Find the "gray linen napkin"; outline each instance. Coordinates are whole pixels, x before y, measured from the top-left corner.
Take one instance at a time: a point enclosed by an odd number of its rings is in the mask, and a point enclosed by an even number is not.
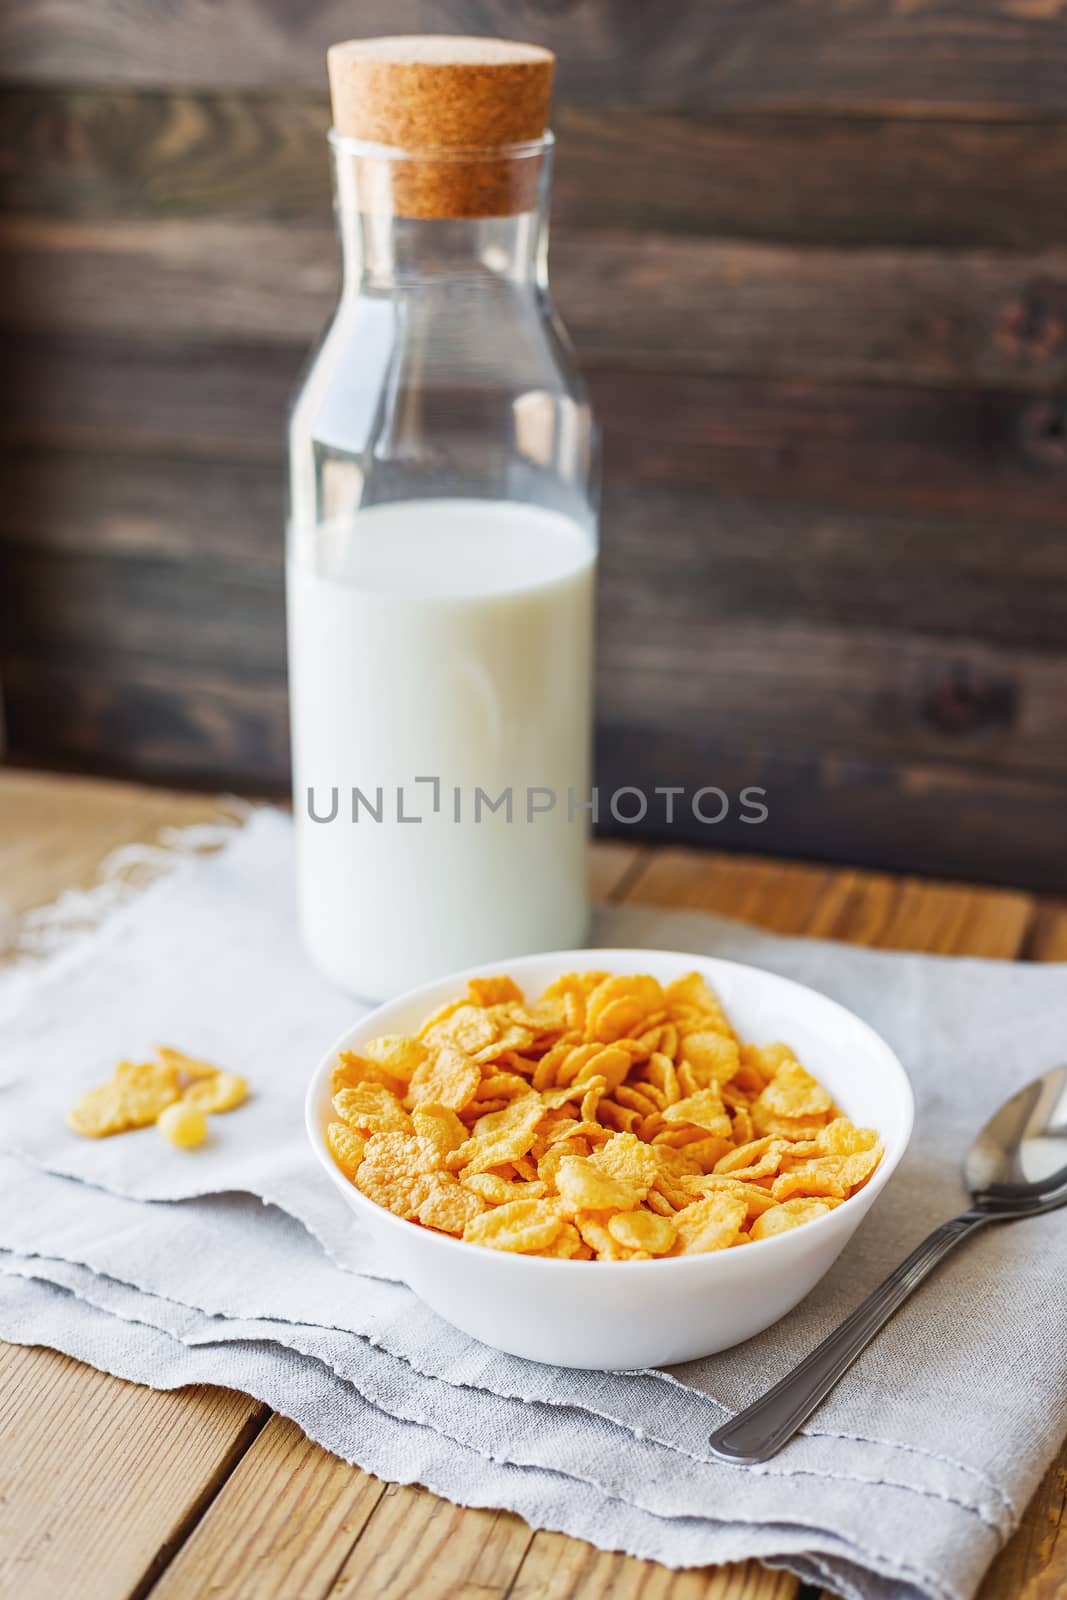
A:
[[[860,1011],[895,1044],[912,1073],[920,1104],[916,1137],[906,1163],[838,1266],[794,1315],[739,1350],[665,1374],[564,1373],[489,1351],[443,1325],[403,1288],[359,1273],[382,1271],[304,1148],[299,1109],[309,1068],[354,1008],[307,968],[292,935],[288,823],[262,811],[221,857],[189,863],[144,894],[79,955],[0,988],[0,1146],[20,1158],[0,1160],[2,1276],[0,1329],[17,1338],[32,1303],[39,1314],[34,1339],[66,1348],[77,1338],[131,1346],[129,1375],[152,1381],[149,1351],[187,1342],[219,1365],[210,1380],[255,1390],[251,1367],[232,1377],[234,1353],[270,1351],[330,1369],[389,1428],[431,1428],[441,1452],[430,1486],[460,1502],[509,1504],[536,1522],[675,1564],[768,1554],[848,1592],[966,1597],[1017,1520],[1067,1424],[1062,1215],[988,1233],[953,1262],[896,1320],[799,1438],[774,1462],[753,1471],[707,1461],[706,1434],[724,1414],[763,1389],[845,1313],[929,1227],[961,1204],[958,1164],[976,1126],[1010,1089],[1054,1060],[1067,1011],[1067,971],[883,954],[768,936],[722,919],[612,907],[602,913],[598,941],[736,956],[810,982]],[[251,1074],[257,1098],[221,1126],[216,1147],[165,1162],[152,1130],[91,1146],[57,1133],[62,1113],[78,1090],[161,1036]],[[385,1473],[342,1408],[325,1419],[273,1388],[269,1400],[337,1453]],[[536,1500],[520,1496],[515,1474],[538,1474]],[[340,1273],[303,1229],[307,1227],[348,1270]],[[547,1510],[541,1481],[558,1484],[556,1508]],[[266,1206],[221,1189],[243,1189],[272,1203]],[[137,1202],[195,1196],[179,1207]],[[471,1454],[489,1464],[472,1475]]]

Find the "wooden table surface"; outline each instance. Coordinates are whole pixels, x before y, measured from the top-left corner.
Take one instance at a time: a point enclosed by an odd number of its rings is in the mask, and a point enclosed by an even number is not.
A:
[[[163,1394],[116,1379],[49,1350],[0,1345],[0,1592],[5,1600],[201,1600],[318,1600],[345,1595],[371,1600],[717,1600],[799,1600],[796,1580],[751,1563],[681,1572],[603,1552],[557,1533],[535,1532],[512,1513],[458,1509],[422,1489],[387,1485],[323,1452],[287,1420],[240,1393],[204,1387]],[[1011,891],[895,879],[870,873],[716,854],[602,844],[595,849],[594,888],[599,898],[730,913],[783,933],[825,936],[876,947],[1035,960],[1067,960],[1067,907]],[[50,901],[66,886],[91,884],[100,859],[119,844],[152,840],[162,826],[211,820],[218,810],[211,799],[109,783],[0,770],[0,938],[21,911]],[[981,1600],[1047,1600],[1067,1594],[1067,1450],[1049,1472],[1014,1538],[997,1558]]]

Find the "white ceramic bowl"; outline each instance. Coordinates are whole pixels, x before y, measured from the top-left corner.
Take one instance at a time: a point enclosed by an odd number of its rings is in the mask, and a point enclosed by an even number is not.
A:
[[[790,980],[734,962],[664,951],[592,949],[533,955],[470,970],[416,989],[374,1010],[339,1039],[317,1068],[307,1098],[307,1130],[322,1165],[395,1275],[449,1322],[485,1343],[522,1357],[564,1366],[618,1370],[667,1365],[712,1354],[750,1338],[789,1312],[825,1274],[877,1199],[904,1153],[913,1122],[913,1098],[906,1074],[894,1053],[868,1025],[828,997]],[[692,970],[699,970],[718,993],[740,1037],[759,1044],[785,1040],[856,1124],[876,1127],[885,1143],[885,1156],[868,1184],[838,1208],[795,1230],[738,1248],[701,1255],[636,1262],[608,1263],[527,1257],[476,1246],[414,1226],[368,1200],[337,1170],[323,1135],[330,1116],[330,1075],[340,1049],[355,1049],[376,1035],[412,1033],[432,1011],[463,992],[469,976],[507,971],[531,999],[565,971],[595,969],[616,973],[649,972],[665,983]]]

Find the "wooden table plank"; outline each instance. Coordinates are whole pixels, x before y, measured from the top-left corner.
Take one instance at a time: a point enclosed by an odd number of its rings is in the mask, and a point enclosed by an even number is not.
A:
[[[793,1600],[799,1591],[796,1579],[784,1572],[773,1572],[753,1562],[731,1564],[715,1568],[672,1570],[656,1563],[621,1557],[563,1535],[540,1532],[534,1536],[507,1600]]]
[[[451,1600],[503,1600],[510,1594],[514,1576],[531,1541],[531,1530],[520,1518],[506,1511],[460,1508],[419,1487],[388,1485],[363,1532],[325,1593],[354,1600],[431,1600],[431,1596]]]
[[[90,887],[105,856],[122,845],[153,842],[162,828],[216,822],[223,813],[217,797],[151,789],[136,785],[5,769],[0,772],[0,951],[16,917],[31,907],[48,904],[65,889]]]
[[[870,946],[1010,959],[1020,953],[1033,913],[1033,898],[1017,891],[930,882],[850,869],[838,869],[745,856],[708,854],[692,849],[653,850],[629,897],[630,901],[713,912],[755,922],[773,931],[839,939]]]
[[[206,1387],[166,1393],[124,1382],[50,1350],[0,1345],[0,1592],[24,1600],[50,1600],[75,1593],[82,1600],[107,1600],[145,1594],[161,1561],[182,1540],[253,1439],[267,1413],[263,1406],[238,1392]]]
[[[363,1528],[386,1488],[382,1483],[311,1443],[292,1421],[274,1414],[253,1446],[237,1465],[222,1494],[209,1507],[193,1538],[184,1544],[152,1590],[153,1600],[184,1600],[207,1593],[217,1600],[309,1600],[323,1592]]]

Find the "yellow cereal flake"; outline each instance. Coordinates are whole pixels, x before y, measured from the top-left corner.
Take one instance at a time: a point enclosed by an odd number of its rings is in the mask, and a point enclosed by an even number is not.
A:
[[[726,1248],[735,1243],[746,1219],[746,1204],[737,1196],[725,1191],[714,1190],[703,1198],[693,1202],[675,1214],[673,1221],[677,1234],[677,1254],[701,1253]]]
[[[164,1108],[158,1116],[156,1125],[165,1138],[178,1149],[193,1149],[205,1141],[208,1131],[208,1119],[202,1110],[183,1101],[177,1101]]]
[[[696,1082],[704,1086],[727,1084],[737,1073],[740,1063],[738,1044],[732,1037],[716,1032],[698,1030],[683,1036],[680,1047],[680,1060],[693,1071]]]
[[[646,1210],[619,1211],[608,1219],[608,1230],[616,1242],[629,1249],[646,1251],[651,1255],[662,1255],[671,1250],[678,1235],[674,1221]]]
[[[426,1019],[413,1035],[381,1038],[338,1057],[332,1079],[335,1118],[326,1135],[338,1167],[371,1199],[412,1223],[486,1247],[564,1260],[631,1261],[736,1248],[821,1216],[866,1184],[884,1154],[876,1130],[856,1128],[785,1044],[752,1045],[739,1041],[714,993],[697,972],[663,986],[650,975],[567,973],[530,1002],[506,974],[470,980],[466,991]],[[153,1073],[131,1068],[128,1101],[118,1080],[85,1097],[70,1119],[95,1135],[119,1130],[159,1093],[216,1094],[228,1075],[161,1049],[159,1064],[174,1070],[172,1092]]]
[[[663,1112],[664,1120],[672,1124],[692,1124],[720,1138],[731,1139],[733,1130],[720,1093],[716,1088],[706,1088],[668,1105]]]
[[[609,1176],[596,1166],[591,1159],[578,1156],[566,1156],[559,1164],[555,1177],[557,1190],[568,1211],[615,1211],[632,1209],[641,1197],[639,1189],[625,1180]]]
[[[221,1113],[235,1108],[244,1102],[248,1094],[248,1080],[233,1072],[219,1071],[214,1076],[193,1082],[184,1091],[182,1097],[185,1102],[196,1106],[204,1112]]]
[[[575,1224],[564,1220],[551,1244],[542,1249],[528,1253],[544,1257],[553,1257],[563,1259],[575,1259],[587,1248]]]
[[[811,1198],[794,1198],[773,1206],[756,1219],[751,1228],[750,1235],[753,1240],[764,1239],[800,1226],[825,1214],[832,1208],[833,1202],[825,1199]]]
[[[495,977],[471,979],[468,984],[468,996],[473,1005],[487,1007],[511,1001],[522,1005],[524,998],[522,992],[512,979],[505,975]]]
[[[194,1058],[171,1046],[156,1045],[155,1054],[164,1066],[175,1070],[189,1079],[209,1078],[220,1070],[217,1066],[206,1061]]]
[[[465,1240],[499,1250],[524,1253],[543,1251],[551,1245],[562,1229],[563,1219],[549,1201],[535,1199],[515,1201],[486,1211],[466,1224],[463,1235]]]
[[[446,1043],[441,1045],[425,1058],[415,1070],[410,1080],[408,1102],[411,1107],[423,1104],[441,1105],[457,1111],[461,1110],[474,1098],[482,1079],[481,1067],[461,1050],[452,1044]]]
[[[339,1119],[355,1130],[365,1134],[376,1132],[413,1132],[412,1119],[394,1094],[382,1085],[371,1082],[364,1082],[354,1087],[342,1089],[333,1096],[334,1111]]]
[[[364,1136],[343,1122],[335,1121],[328,1125],[326,1135],[329,1147],[337,1165],[346,1176],[354,1181],[359,1166],[363,1158],[366,1142]]]
[[[87,1091],[67,1113],[67,1124],[71,1130],[85,1137],[96,1138],[105,1137],[125,1131],[134,1125],[130,1122],[118,1088],[113,1081]]]
[[[464,1175],[474,1172],[481,1172],[526,1155],[531,1148],[536,1130],[545,1113],[540,1097],[531,1093],[498,1111],[481,1116],[474,1124],[471,1136],[450,1158]]]
[[[786,1119],[797,1119],[817,1117],[830,1112],[832,1108],[832,1098],[799,1063],[787,1061],[781,1065],[756,1102],[756,1108],[763,1107],[771,1116]]]
[[[461,1146],[467,1138],[467,1129],[450,1107],[428,1104],[416,1106],[410,1117],[412,1129],[422,1140],[433,1147],[443,1159]]]
[[[450,1174],[437,1172],[430,1175],[431,1188],[416,1210],[417,1220],[425,1226],[440,1231],[462,1236],[465,1227],[485,1210],[485,1203],[479,1196],[463,1186]]]
[[[246,1097],[248,1088],[246,1080],[168,1045],[158,1045],[154,1061],[119,1061],[109,1081],[86,1092],[67,1115],[67,1126],[83,1137],[100,1138],[157,1124],[165,1111],[179,1103],[188,1110],[188,1117],[171,1116],[161,1130],[177,1146],[189,1148],[202,1141],[207,1129],[201,1114],[230,1109]]]
[[[545,1183],[539,1180],[510,1180],[493,1173],[473,1173],[463,1179],[463,1186],[491,1205],[502,1205],[518,1199],[533,1199],[543,1197],[547,1191]]]
[[[602,1144],[592,1158],[593,1164],[608,1176],[628,1182],[642,1198],[662,1170],[660,1159],[654,1149],[631,1133],[618,1133]]]
[[[354,1052],[346,1051],[340,1053],[331,1075],[331,1094],[335,1095],[345,1088],[354,1088],[365,1083],[374,1083],[382,1086],[401,1099],[407,1092],[407,1081],[375,1061],[358,1055]]]

